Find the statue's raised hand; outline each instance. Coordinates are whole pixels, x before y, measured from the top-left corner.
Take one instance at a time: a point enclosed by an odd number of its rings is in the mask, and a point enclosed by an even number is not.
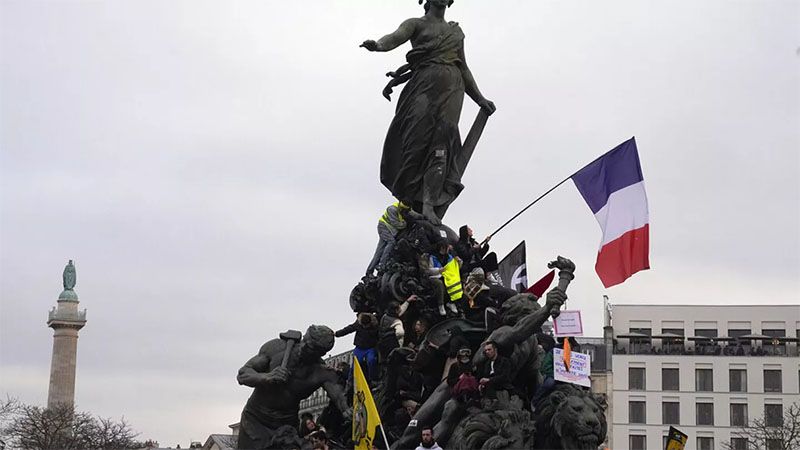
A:
[[[576,267],[574,263],[570,260],[559,255],[556,260],[548,263],[547,267],[551,269],[556,268],[560,270],[565,272],[574,273]]]
[[[359,46],[365,48],[369,51],[378,51],[378,44],[376,41],[372,40],[366,40]]]
[[[556,287],[548,292],[546,298],[545,309],[552,312],[558,311],[567,299],[567,294],[560,289]]]
[[[493,114],[496,110],[496,108],[495,104],[491,101],[485,98],[483,98],[478,102],[478,106],[489,116]]]

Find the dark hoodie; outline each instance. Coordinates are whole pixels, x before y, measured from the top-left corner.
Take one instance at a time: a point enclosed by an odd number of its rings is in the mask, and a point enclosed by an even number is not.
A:
[[[355,332],[354,343],[355,346],[363,349],[375,348],[379,340],[379,328],[377,319],[372,314],[362,313],[354,323],[347,326],[342,329],[335,332],[335,337],[341,337],[349,334]],[[363,317],[367,317],[370,319],[362,319]]]
[[[468,235],[468,225],[462,225],[459,230],[459,239],[455,247],[456,254],[464,261],[464,269],[469,265],[470,269],[485,256],[489,250],[489,244],[485,242],[482,246],[478,246],[478,242],[473,238]]]

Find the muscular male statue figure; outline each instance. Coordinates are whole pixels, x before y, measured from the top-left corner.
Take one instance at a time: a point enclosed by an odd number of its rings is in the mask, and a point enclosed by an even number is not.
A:
[[[288,340],[274,339],[264,344],[257,355],[250,359],[238,372],[237,380],[239,384],[254,387],[253,392],[243,410],[237,449],[285,449],[300,448],[302,442],[297,435],[299,402],[307,397],[320,387],[324,388],[328,395],[346,416],[350,412],[342,389],[337,383],[337,376],[334,371],[325,367],[321,358],[332,349],[334,342],[334,332],[326,326],[311,325],[296,346]],[[284,358],[288,348],[289,354],[284,367]]]

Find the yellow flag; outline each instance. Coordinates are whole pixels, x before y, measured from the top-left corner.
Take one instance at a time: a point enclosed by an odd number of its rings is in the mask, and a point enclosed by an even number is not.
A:
[[[353,415],[352,439],[355,444],[355,450],[372,450],[375,436],[376,430],[381,424],[379,415],[372,395],[358,360],[354,356],[353,361],[354,378]]]
[[[668,438],[665,450],[684,450],[688,437],[686,434],[671,426],[669,430]]]
[[[568,371],[570,370],[571,360],[571,346],[567,337],[565,337],[563,342],[563,357],[566,370]]]

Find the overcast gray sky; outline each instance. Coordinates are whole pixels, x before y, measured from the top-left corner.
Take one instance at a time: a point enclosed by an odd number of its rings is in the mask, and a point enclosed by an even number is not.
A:
[[[125,416],[142,435],[172,446],[229,431],[251,390],[235,383],[235,372],[263,343],[285,330],[319,322],[338,328],[352,321],[347,299],[374,251],[376,218],[392,198],[378,180],[380,152],[394,106],[380,97],[385,72],[402,64],[407,46],[387,54],[369,54],[357,44],[393,31],[403,19],[423,13],[416,1],[192,2],[49,2],[1,1],[0,138],[0,390],[34,404],[46,402],[52,335],[44,323],[61,290],[61,272],[68,258],[76,261],[80,305],[88,310],[88,325],[80,332],[76,397],[78,407],[105,416]],[[491,241],[501,256],[526,239],[530,279],[546,272],[545,263],[558,254],[572,258],[578,267],[568,306],[582,309],[589,335],[600,335],[602,294],[619,303],[800,303],[800,5],[797,1],[457,1],[447,14],[465,29],[467,58],[483,93],[497,104],[463,182],[467,186],[444,221],[455,228],[468,222],[482,237],[552,185],[634,134],[637,138],[650,206],[652,269],[606,291],[592,269],[601,231],[573,184],[563,185]],[[467,129],[478,109],[467,99],[461,129]],[[350,337],[337,341],[336,352],[351,348]]]

